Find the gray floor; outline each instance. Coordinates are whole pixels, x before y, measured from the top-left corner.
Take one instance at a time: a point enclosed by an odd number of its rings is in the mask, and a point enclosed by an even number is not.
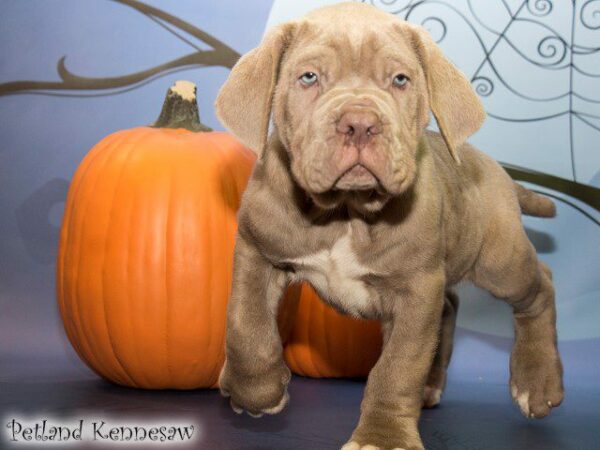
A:
[[[0,373],[0,415],[5,423],[14,416],[36,418],[66,419],[79,418],[107,419],[117,424],[129,421],[143,422],[178,421],[195,424],[200,432],[193,448],[226,450],[233,449],[338,449],[350,434],[357,419],[364,382],[348,380],[314,380],[294,376],[290,387],[291,403],[281,415],[258,419],[234,414],[224,399],[214,390],[201,390],[189,392],[165,391],[143,391],[115,386],[98,379],[82,366],[54,367],[52,361],[44,364],[9,362],[4,359]],[[565,403],[544,420],[526,420],[510,400],[506,386],[486,383],[458,383],[450,381],[445,397],[438,408],[423,412],[420,429],[427,449],[459,449],[463,450],[488,449],[577,449],[600,449],[600,392],[569,387]],[[3,448],[7,445],[6,436],[2,436],[1,444]]]

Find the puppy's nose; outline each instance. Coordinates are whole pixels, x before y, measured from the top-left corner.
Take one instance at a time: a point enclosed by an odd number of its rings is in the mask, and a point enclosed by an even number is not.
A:
[[[359,148],[364,147],[374,135],[381,133],[381,124],[377,115],[372,111],[351,110],[342,115],[336,127],[337,132],[348,137],[355,146]]]

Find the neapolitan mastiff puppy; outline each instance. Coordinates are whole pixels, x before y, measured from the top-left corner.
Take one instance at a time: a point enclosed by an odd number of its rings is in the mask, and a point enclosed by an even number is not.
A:
[[[381,320],[385,347],[367,382],[359,423],[344,449],[423,449],[417,426],[421,407],[438,404],[446,379],[446,368],[450,357],[457,300],[450,287],[467,279],[509,303],[514,309],[515,341],[511,357],[511,394],[527,417],[543,417],[563,399],[562,368],[556,341],[554,292],[549,269],[540,261],[521,224],[521,213],[542,216],[554,216],[554,203],[516,184],[494,160],[464,142],[483,124],[485,113],[468,80],[442,53],[425,30],[367,5],[348,3],[319,9],[298,20],[279,25],[267,34],[260,46],[243,56],[233,69],[215,104],[221,122],[260,156],[242,201],[235,253],[233,285],[228,311],[225,365],[220,378],[220,387],[238,413],[243,409],[254,415],[278,413],[288,401],[287,386],[291,374],[284,362],[276,318],[280,299],[289,282],[309,281],[328,304],[354,317]],[[430,110],[437,121],[441,134],[425,131]]]

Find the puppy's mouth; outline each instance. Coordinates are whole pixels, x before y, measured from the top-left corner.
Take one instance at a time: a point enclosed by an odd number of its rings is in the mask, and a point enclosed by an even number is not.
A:
[[[375,190],[380,191],[382,188],[380,181],[368,168],[361,164],[357,163],[341,174],[336,180],[333,185],[333,190],[344,191],[362,191]]]
[[[334,209],[341,205],[345,205],[352,209],[364,214],[376,213],[386,204],[390,197],[390,194],[381,182],[377,175],[366,166],[360,163],[356,163],[345,171],[341,173],[328,190],[319,193],[314,191],[310,192],[310,196],[315,204],[324,209]]]

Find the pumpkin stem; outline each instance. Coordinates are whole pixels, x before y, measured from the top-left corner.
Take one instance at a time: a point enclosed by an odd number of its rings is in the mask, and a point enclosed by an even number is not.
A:
[[[174,85],[169,88],[166,95],[160,115],[152,127],[165,128],[183,128],[192,131],[212,131],[212,129],[202,124],[200,120],[198,109],[196,91],[196,85],[188,81],[177,81]]]

